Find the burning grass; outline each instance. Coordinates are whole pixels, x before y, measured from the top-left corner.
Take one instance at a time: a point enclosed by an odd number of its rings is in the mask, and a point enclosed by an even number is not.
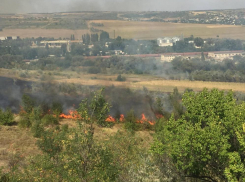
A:
[[[69,109],[68,114],[61,113],[59,116],[61,119],[70,119],[74,120],[79,119],[83,120],[82,119],[78,112],[74,110],[70,110]],[[120,114],[120,118],[118,119],[114,118],[113,116],[109,115],[108,116],[105,121],[111,123],[122,123],[126,121],[125,118],[126,117],[122,114]],[[146,118],[145,114],[142,113],[141,118],[142,119],[137,119],[136,123],[143,124],[148,123],[152,126],[154,126],[156,122],[155,121],[151,121]],[[156,115],[156,118],[161,118],[164,116],[160,115]]]

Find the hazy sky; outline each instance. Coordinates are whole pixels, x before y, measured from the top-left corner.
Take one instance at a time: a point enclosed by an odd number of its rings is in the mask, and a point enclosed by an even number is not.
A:
[[[39,13],[69,11],[169,11],[192,10],[218,9],[226,9],[245,8],[245,0],[0,0],[0,13]]]

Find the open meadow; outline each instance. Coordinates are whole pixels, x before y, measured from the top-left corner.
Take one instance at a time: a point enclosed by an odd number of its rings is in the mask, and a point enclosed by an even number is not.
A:
[[[217,34],[221,38],[241,39],[245,40],[245,36],[244,34],[245,30],[245,26],[221,25],[193,24],[175,23],[153,22],[142,22],[130,21],[108,20],[94,20],[90,22],[101,23],[105,26],[98,28],[110,33],[110,37],[114,37],[114,29],[116,33],[116,37],[120,36],[127,39],[147,39],[145,40],[155,39],[159,37],[170,36],[180,36],[182,33],[186,37],[193,35],[196,37],[209,38],[216,38]]]
[[[56,71],[44,71],[40,73],[37,71],[28,71],[28,77],[24,78],[20,77],[21,71],[2,69],[0,69],[0,76],[19,79],[28,81],[41,82],[45,82],[45,80],[41,80],[42,75],[46,75],[48,79],[49,77],[48,81],[59,83],[72,83],[85,86],[98,86],[105,87],[113,85],[117,87],[128,88],[135,90],[141,90],[142,88],[146,88],[150,91],[171,92],[177,87],[180,92],[184,92],[186,88],[192,89],[195,91],[200,91],[204,88],[213,89],[211,88],[216,88],[220,90],[227,90],[225,91],[231,90],[239,92],[245,92],[245,83],[223,82],[209,82],[199,81],[177,80],[167,80],[163,78],[158,76],[146,75],[123,75],[126,77],[126,81],[124,82],[115,81],[118,75],[89,74],[78,73],[70,71],[59,71],[59,73]]]
[[[115,31],[115,37],[120,36],[126,39],[133,39],[152,40],[156,39],[160,37],[169,36],[179,36],[182,34],[186,37],[193,35],[196,37],[209,38],[216,38],[218,34],[219,38],[225,38],[238,39],[245,40],[245,26],[224,25],[200,24],[171,23],[157,22],[149,22],[131,21],[109,20],[94,20],[90,21],[87,21],[88,29],[78,29],[73,30],[66,27],[61,28],[57,27],[53,29],[47,29],[47,27],[29,28],[22,29],[18,28],[7,28],[0,32],[0,36],[19,36],[22,38],[34,37],[35,38],[39,37],[70,38],[71,34],[74,34],[76,39],[81,39],[82,35],[88,33],[92,33],[89,28],[91,28],[92,26],[91,23],[100,23],[104,25],[99,27],[94,27],[95,29],[107,31],[110,35],[111,38],[114,38],[114,29]]]

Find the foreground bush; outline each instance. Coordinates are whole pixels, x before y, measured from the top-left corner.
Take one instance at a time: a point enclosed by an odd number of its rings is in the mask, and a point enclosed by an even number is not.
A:
[[[201,93],[186,92],[183,97],[183,103],[187,110],[181,118],[177,120],[175,120],[173,115],[158,132],[155,143],[152,147],[152,151],[158,155],[167,157],[177,169],[180,174],[185,177],[208,181],[232,181],[234,182],[245,181],[244,161],[245,151],[244,139],[245,137],[245,128],[243,129],[245,118],[245,103],[241,104],[237,104],[231,91],[227,94],[221,91],[214,89],[210,91],[205,89]]]
[[[45,115],[42,119],[42,123],[46,126],[51,125],[55,125],[59,124],[59,120],[57,119],[58,118],[52,115],[46,114],[48,115]]]
[[[12,111],[9,109],[5,111],[2,111],[0,108],[0,125],[5,125],[9,126],[13,124],[14,124],[14,117]]]

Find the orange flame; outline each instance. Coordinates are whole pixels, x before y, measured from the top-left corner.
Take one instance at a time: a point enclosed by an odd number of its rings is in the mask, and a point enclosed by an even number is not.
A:
[[[63,113],[59,115],[60,118],[69,119],[81,119],[81,116],[77,113],[79,112],[75,111],[69,110],[69,114],[67,115]]]
[[[67,115],[63,113],[59,115],[60,118],[69,119],[81,119],[81,116],[77,113],[79,112],[75,111],[69,110],[69,114]],[[155,126],[155,121],[150,121],[146,118],[145,114],[142,114],[140,120],[137,120],[137,123],[142,123],[140,124],[148,123],[153,126],[154,124]],[[110,114],[106,119],[106,120],[104,121],[109,122],[115,123],[116,121],[115,117],[114,119]],[[125,120],[125,118],[123,114],[121,114],[119,120],[120,122],[124,122]],[[156,115],[157,119],[158,118],[164,117],[161,115]]]
[[[139,123],[143,124],[147,122],[151,125],[153,125],[151,126],[155,125],[155,122],[153,121],[148,121],[144,114],[142,114],[142,118],[136,122]]]
[[[156,114],[156,118],[159,119],[163,118],[164,116],[160,114]]]
[[[126,119],[125,118],[123,114],[121,114],[120,117],[119,121],[122,122]]]
[[[116,122],[116,119],[109,115],[106,120],[106,122]]]

